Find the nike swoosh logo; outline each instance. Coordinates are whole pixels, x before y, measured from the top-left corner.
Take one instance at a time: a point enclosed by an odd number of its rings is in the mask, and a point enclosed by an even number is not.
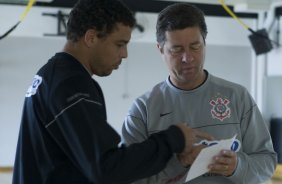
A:
[[[160,116],[161,117],[171,114],[173,112],[170,112],[166,113],[161,113]]]

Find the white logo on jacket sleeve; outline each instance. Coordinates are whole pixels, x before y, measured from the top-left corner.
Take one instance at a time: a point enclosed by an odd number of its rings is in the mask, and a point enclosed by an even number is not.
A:
[[[39,86],[42,82],[42,77],[38,75],[35,75],[33,79],[32,84],[28,89],[26,93],[25,97],[30,97],[35,94],[36,94],[37,90]]]

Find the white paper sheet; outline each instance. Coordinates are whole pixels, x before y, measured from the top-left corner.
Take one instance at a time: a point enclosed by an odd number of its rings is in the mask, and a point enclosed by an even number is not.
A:
[[[187,176],[186,178],[186,182],[191,180],[199,176],[208,172],[208,165],[212,163],[213,161],[213,157],[218,154],[219,154],[221,150],[225,149],[226,150],[230,150],[233,143],[236,137],[236,135],[235,134],[232,138],[219,141],[218,144],[207,147],[201,150],[201,151],[191,166]]]

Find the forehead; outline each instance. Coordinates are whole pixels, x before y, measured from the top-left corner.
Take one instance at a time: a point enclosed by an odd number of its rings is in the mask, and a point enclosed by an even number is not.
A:
[[[189,27],[187,28],[170,31],[166,31],[165,34],[166,38],[166,42],[173,44],[189,43],[202,42],[203,40],[199,27]]]
[[[119,41],[127,41],[127,42],[129,41],[131,37],[132,27],[128,26],[125,25],[121,23],[117,23],[116,27],[114,29],[107,37],[107,39],[109,39]]]

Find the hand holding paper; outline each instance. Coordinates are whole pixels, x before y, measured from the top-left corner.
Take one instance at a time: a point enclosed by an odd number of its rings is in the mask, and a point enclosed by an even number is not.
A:
[[[210,165],[213,161],[213,157],[219,154],[221,150],[230,150],[231,147],[236,137],[236,134],[235,136],[229,139],[219,141],[218,144],[202,149],[200,153],[196,159],[191,166],[186,179],[186,182],[191,180],[209,171],[208,169],[209,163]]]

